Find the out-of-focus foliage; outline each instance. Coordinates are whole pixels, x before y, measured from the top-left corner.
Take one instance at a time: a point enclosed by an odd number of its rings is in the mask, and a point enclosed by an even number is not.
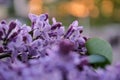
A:
[[[72,21],[76,19],[83,20],[89,18],[92,25],[99,25],[109,23],[120,23],[120,0],[0,0],[0,10],[1,8],[0,15],[0,19],[2,19],[8,17],[12,17],[10,16],[17,17],[15,16],[23,17],[24,20],[29,12],[36,14],[47,13],[49,13],[53,18],[53,16],[57,18],[59,20],[63,22],[63,24],[67,25],[72,22]]]

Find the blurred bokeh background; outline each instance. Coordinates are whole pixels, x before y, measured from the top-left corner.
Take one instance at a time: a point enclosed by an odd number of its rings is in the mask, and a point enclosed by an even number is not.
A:
[[[44,13],[48,13],[50,17],[50,20],[52,17],[56,17],[57,21],[60,21],[67,27],[72,21],[77,20],[79,21],[79,25],[85,26],[84,27],[84,35],[86,35],[92,37],[99,37],[109,41],[111,44],[113,48],[113,64],[117,62],[119,62],[120,58],[120,0],[0,0],[0,20],[4,19],[5,20],[18,19],[22,22],[27,24],[30,25],[30,20],[29,22],[28,15],[29,13],[33,13],[38,15]]]

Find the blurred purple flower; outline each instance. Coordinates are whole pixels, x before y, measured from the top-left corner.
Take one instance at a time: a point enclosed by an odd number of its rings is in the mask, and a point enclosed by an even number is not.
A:
[[[0,61],[0,80],[17,80],[15,79],[22,80],[72,80],[120,80],[120,64],[113,66],[108,66],[104,69],[98,68],[100,69],[95,69],[88,63],[87,54],[86,55],[87,50],[85,46],[85,45],[87,38],[83,36],[82,37],[83,28],[82,26],[78,26],[78,21],[74,21],[69,27],[67,31],[65,33],[65,28],[62,24],[61,22],[57,22],[54,17],[52,20],[53,24],[49,24],[48,14],[43,14],[39,16],[33,14],[29,14],[29,17],[31,21],[31,26],[27,26],[26,24],[23,25],[17,20],[9,22],[8,25],[6,21],[2,21],[0,24],[0,56],[4,54],[6,56],[5,54],[8,54],[12,61],[12,64],[9,60],[8,62],[9,58],[1,60]]]

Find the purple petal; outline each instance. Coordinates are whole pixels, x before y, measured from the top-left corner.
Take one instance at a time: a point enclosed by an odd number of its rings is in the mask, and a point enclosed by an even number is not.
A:
[[[18,32],[14,32],[8,39],[10,41],[15,38],[18,34]]]
[[[16,26],[16,23],[15,22],[11,22],[9,25],[8,35]]]
[[[53,24],[56,24],[56,20],[57,19],[53,18],[52,19]]]
[[[6,22],[7,21],[3,20],[2,19],[1,24],[6,24]]]
[[[46,21],[48,18],[48,14],[42,14],[39,16],[39,20],[42,21]]]
[[[61,36],[64,35],[65,29],[65,27],[63,26],[61,27],[57,30],[57,34]]]
[[[51,30],[55,30],[56,28],[60,28],[62,25],[62,23],[57,23],[53,25],[52,24]]]
[[[78,20],[74,21],[71,25],[75,27],[79,26],[78,25],[78,21],[76,21]]]
[[[68,38],[72,35],[75,30],[77,30],[78,25],[78,21],[74,21],[69,27],[65,35],[64,34],[64,38]]]
[[[36,22],[38,16],[31,13],[28,15],[28,16],[31,21],[32,22]]]
[[[27,62],[28,60],[28,54],[25,52],[23,52],[21,56],[22,62]]]
[[[32,38],[31,35],[27,34],[28,35],[23,36],[23,41],[28,44],[32,42]]]
[[[72,35],[75,30],[76,29],[72,29],[75,27],[71,26],[68,30],[64,36],[64,38],[68,38]]]

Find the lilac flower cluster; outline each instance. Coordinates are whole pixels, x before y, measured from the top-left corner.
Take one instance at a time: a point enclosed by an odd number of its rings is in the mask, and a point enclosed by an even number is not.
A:
[[[6,62],[0,61],[0,80],[34,80],[68,80],[120,80],[120,64],[112,66],[108,66],[104,69],[101,68],[95,69],[90,66],[86,65],[83,66],[81,70],[80,67],[78,65],[84,61],[83,58],[80,58],[80,55],[76,54],[77,53],[72,52],[72,48],[68,48],[70,49],[66,52],[69,52],[69,54],[63,54],[67,51],[66,50],[61,51],[62,47],[59,47],[63,44],[61,43],[65,43],[63,47],[70,46],[72,46],[73,45],[69,42],[65,40],[60,42],[59,45],[53,45],[52,44],[51,49],[47,49],[48,54],[50,54],[50,56],[44,57],[37,59],[33,59],[29,60],[27,64],[20,62],[22,61],[15,60],[14,63],[11,64]]]
[[[54,44],[58,44],[60,40],[66,39],[70,40],[75,46],[74,45],[74,50],[80,53],[81,53],[85,54],[86,52],[85,44],[86,40],[86,38],[81,35],[82,31],[82,26],[78,27],[78,21],[74,21],[69,27],[67,31],[65,33],[65,29],[63,25],[62,27],[62,23],[58,22],[56,22],[55,18],[52,19],[53,23],[52,25],[50,24],[49,23],[48,16],[47,14],[43,14],[39,16],[37,16],[33,14],[29,14],[29,18],[30,18],[32,24],[31,26],[23,25],[17,20],[15,21],[11,21],[8,25],[5,21],[1,21],[0,26],[0,53],[2,53],[10,56],[13,62],[15,58],[18,58],[24,62],[26,62],[28,59],[33,58],[43,57],[47,55],[46,49],[52,48],[51,47],[51,45]]]
[[[87,40],[87,38],[82,35],[81,34],[83,30],[83,26],[78,26],[78,21],[74,21],[69,27],[67,31],[65,31],[65,27],[63,26],[61,22],[57,22],[54,17],[52,20],[53,24],[49,24],[48,14],[43,14],[39,16],[33,14],[29,14],[29,17],[31,21],[31,26],[23,25],[19,20],[11,21],[8,25],[6,21],[1,21],[0,26],[0,76],[0,80],[51,80],[120,80],[120,65],[114,66],[109,66],[105,69],[95,69],[90,65],[88,60],[87,57],[87,50],[85,46],[85,44]]]

